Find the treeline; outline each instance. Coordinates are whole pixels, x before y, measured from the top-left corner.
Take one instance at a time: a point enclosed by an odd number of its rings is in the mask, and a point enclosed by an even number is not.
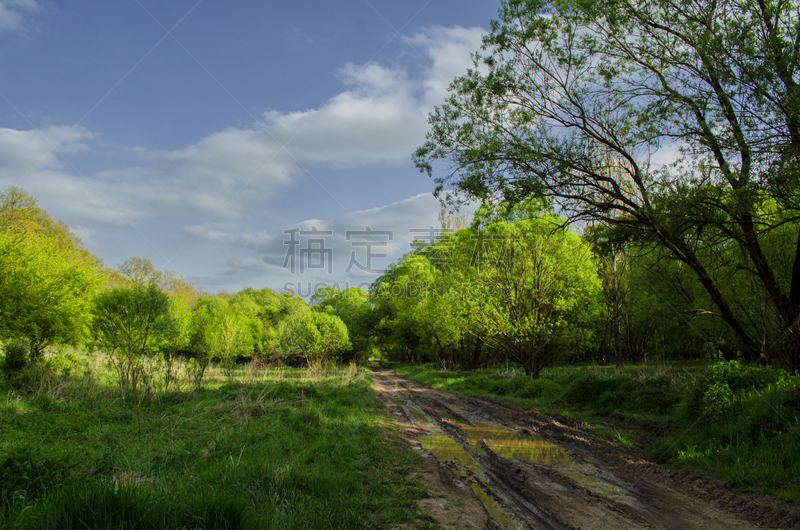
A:
[[[582,226],[579,233],[536,201],[511,206],[504,204],[481,207],[469,227],[463,218],[454,226],[445,219],[442,226],[450,228],[433,241],[419,243],[370,287],[376,323],[375,331],[384,352],[390,359],[407,362],[443,361],[462,368],[476,368],[509,361],[521,364],[528,375],[537,376],[543,367],[561,363],[589,362],[622,364],[650,359],[741,358],[742,350],[726,324],[712,309],[713,303],[697,275],[656,242],[600,224]],[[719,289],[737,303],[737,311],[746,316],[747,332],[768,342],[775,321],[764,301],[763,290],[742,264],[737,248],[722,239],[695,240],[695,246],[716,273]],[[796,249],[792,239],[797,227],[788,221],[764,236],[764,248],[770,263],[790,263]]]
[[[202,294],[172,272],[156,270],[150,260],[134,257],[111,269],[87,251],[65,224],[55,221],[38,206],[37,200],[14,186],[0,193],[0,335],[5,351],[3,365],[6,371],[18,372],[41,361],[47,348],[56,345],[79,345],[106,351],[124,389],[137,390],[154,375],[147,370],[155,366],[165,388],[170,386],[179,362],[183,362],[193,380],[199,385],[210,363],[217,362],[230,371],[238,361],[249,360],[275,364],[296,365],[333,361],[348,362],[366,357],[367,342],[351,338],[344,321],[351,321],[360,303],[366,307],[366,292],[318,294],[313,311],[302,298],[266,289],[249,288],[235,294]]]
[[[168,388],[180,366],[198,386],[212,362],[230,373],[238,363],[251,360],[270,365],[309,365],[331,362],[363,362],[374,356],[405,362],[443,362],[455,367],[476,368],[509,362],[521,365],[529,376],[537,377],[543,368],[557,364],[587,362],[622,364],[656,358],[743,358],[741,346],[720,317],[699,276],[656,242],[600,223],[569,227],[542,202],[484,204],[472,218],[442,214],[440,232],[429,241],[415,241],[415,247],[372,283],[369,290],[322,288],[307,302],[298,296],[251,287],[235,294],[202,294],[169,271],[157,271],[149,260],[134,257],[113,268],[104,267],[62,223],[55,222],[23,190],[11,187],[0,195],[0,331],[5,347],[4,367],[14,370],[38,362],[49,345],[80,344],[107,352],[124,388],[136,389],[149,382],[157,369],[162,385]],[[746,332],[768,343],[775,324],[761,288],[737,256],[737,248],[720,239],[696,239],[697,251],[715,272],[717,288],[736,303],[737,312],[746,316]],[[795,224],[789,219],[763,237],[766,259],[775,264],[790,263],[796,247],[792,241]]]

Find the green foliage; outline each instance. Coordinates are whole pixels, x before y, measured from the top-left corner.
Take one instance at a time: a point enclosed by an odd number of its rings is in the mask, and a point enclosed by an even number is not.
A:
[[[488,296],[471,288],[465,298],[470,331],[498,353],[499,358],[521,363],[528,375],[537,377],[542,369],[562,358],[571,350],[591,347],[593,341],[591,323],[599,311],[600,287],[596,268],[589,250],[576,235],[558,227],[563,220],[542,214],[538,218],[519,220],[513,224],[503,221],[491,221],[479,236],[478,268],[473,279]]]
[[[398,372],[438,388],[470,394],[485,394],[503,397],[522,406],[549,409],[554,408],[566,414],[594,411],[606,413],[626,413],[636,416],[648,414],[660,418],[671,415],[681,400],[681,390],[666,376],[651,376],[640,379],[630,376],[600,376],[575,368],[567,368],[565,373],[557,373],[546,370],[539,379],[524,376],[518,371],[506,372],[495,369],[476,372],[450,372],[434,370],[430,365],[393,365]]]
[[[333,361],[350,351],[352,346],[349,340],[348,331],[343,321],[335,315],[318,312],[296,312],[282,323],[279,334],[279,339],[282,351],[289,356],[298,356],[305,360],[309,366],[316,363]]]
[[[373,347],[374,342],[372,333],[376,323],[373,308],[368,299],[368,293],[359,288],[353,287],[340,291],[332,287],[324,287],[316,292],[311,299],[313,310],[326,313],[340,318],[347,328],[349,338],[352,344],[351,355],[342,357],[341,362],[365,362]]]
[[[136,285],[125,288],[114,288],[100,293],[96,298],[93,310],[94,318],[94,331],[97,342],[107,350],[118,374],[120,387],[124,390],[136,391],[139,385],[146,377],[143,368],[144,357],[156,356],[178,337],[177,325],[170,312],[170,299],[153,283],[147,287]]]
[[[797,502],[800,498],[800,488],[795,480],[800,470],[800,378],[788,376],[779,370],[743,365],[735,362],[714,364],[702,376],[688,386],[685,398],[676,416],[682,427],[679,434],[659,440],[649,448],[648,455],[658,461],[700,470],[711,470],[724,479],[743,489],[757,489]]]
[[[191,344],[196,354],[196,364],[191,369],[198,377],[196,381],[200,383],[205,369],[213,359],[217,359],[230,376],[239,356],[252,356],[258,343],[258,338],[263,331],[258,316],[258,307],[250,297],[240,297],[206,296],[197,300],[192,314],[191,329]]]
[[[370,291],[378,323],[376,330],[389,359],[422,362],[438,360],[460,366],[475,367],[505,360],[521,363],[530,375],[537,375],[542,368],[577,351],[595,349],[597,321],[600,315],[600,285],[591,253],[578,236],[561,227],[564,220],[540,212],[538,205],[525,204],[499,211],[487,207],[476,218],[475,227],[444,235],[430,244],[420,244],[371,284]]]
[[[247,504],[239,497],[233,495],[222,499],[206,492],[178,498],[138,485],[115,487],[90,482],[81,487],[65,488],[40,502],[33,512],[23,514],[15,523],[15,528],[48,528],[71,529],[123,527],[127,529],[183,529],[187,528],[208,529],[243,529],[258,526],[257,519],[249,513]]]
[[[17,339],[11,340],[2,346],[4,353],[2,364],[0,368],[4,372],[8,374],[12,374],[20,371],[29,365],[30,361],[30,348],[27,342]]]
[[[678,4],[671,2],[533,2],[502,0],[499,15],[474,58],[474,67],[451,83],[449,99],[430,114],[427,140],[415,153],[417,167],[436,178],[436,195],[456,207],[470,200],[515,203],[542,196],[571,218],[610,226],[616,241],[633,243],[640,251],[684,268],[669,297],[647,290],[637,309],[659,305],[672,309],[667,322],[630,313],[641,349],[669,349],[671,338],[662,334],[692,320],[692,353],[740,355],[750,362],[762,358],[795,374],[800,368],[800,256],[797,251],[800,208],[798,204],[800,88],[791,74],[800,68],[796,5],[788,2],[732,0]],[[650,158],[653,151],[668,147],[675,156],[671,164],[656,164]],[[717,328],[720,321],[727,326],[728,338]]]
[[[177,276],[170,270],[161,271],[157,270],[150,259],[137,257],[132,257],[118,265],[117,270],[106,270],[107,280],[113,287],[126,287],[134,285],[145,287],[151,284],[157,285],[162,291],[188,299],[194,298],[194,291],[191,285]]]
[[[694,421],[698,416],[707,416],[711,418],[718,418],[731,412],[749,393],[761,391],[769,386],[785,379],[785,372],[775,369],[744,365],[736,361],[716,363],[709,367],[706,372],[692,384],[688,386],[685,404],[681,411],[681,417],[686,422]]]
[[[51,239],[57,241],[58,246],[61,251],[72,256],[77,261],[100,268],[100,261],[83,248],[83,244],[75,234],[71,233],[67,225],[60,221],[56,222],[49,214],[38,206],[38,200],[28,194],[22,189],[14,186],[11,186],[0,192],[0,232],[32,235],[37,238]]]
[[[67,246],[56,236],[25,232],[0,231],[0,336],[24,338],[31,344],[31,360],[35,362],[40,359],[46,346],[58,343],[77,344],[87,339],[89,335],[91,301],[100,281],[100,277],[92,262],[82,260],[73,247]]]
[[[610,413],[616,411],[638,414],[647,414],[670,415],[681,400],[681,392],[665,377],[650,378],[639,381],[629,377],[623,377],[601,378],[592,374],[584,374],[573,380],[567,387],[562,397],[563,402],[573,407]]]
[[[430,254],[424,248],[422,252],[412,252],[403,257],[398,263],[391,265],[385,274],[375,280],[370,287],[371,299],[375,306],[376,331],[382,348],[390,359],[423,362],[437,359],[454,360],[461,356],[465,337],[463,307],[456,294],[451,297],[450,288],[457,290],[460,284],[447,277],[447,271],[437,267],[426,254]],[[450,255],[434,253],[433,259],[448,259]]]

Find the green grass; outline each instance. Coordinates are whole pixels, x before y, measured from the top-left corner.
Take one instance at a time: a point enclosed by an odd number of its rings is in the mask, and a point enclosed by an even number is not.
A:
[[[800,376],[791,377],[778,370],[721,362],[717,363],[680,361],[672,364],[658,363],[627,367],[623,375],[618,374],[614,366],[588,366],[548,368],[537,381],[524,376],[524,372],[513,366],[470,372],[441,371],[432,366],[392,364],[399,373],[438,388],[470,395],[488,395],[502,398],[520,406],[560,414],[594,427],[597,433],[628,448],[635,448],[646,442],[647,456],[659,462],[716,476],[743,490],[759,490],[796,503],[800,501],[800,415]],[[672,428],[671,435],[655,439],[635,430],[637,419],[664,423]]]
[[[417,510],[417,500],[427,495],[419,483],[408,478],[421,465],[419,457],[399,443],[363,372],[326,370],[327,374],[310,374],[305,369],[241,371],[237,381],[212,376],[204,389],[121,395],[115,385],[105,386],[90,374],[52,376],[52,380],[36,389],[13,389],[8,383],[0,396],[0,492],[0,528],[385,528],[408,522],[426,525]]]
[[[587,418],[587,413],[599,412],[605,414],[622,411],[632,417],[645,417],[656,420],[668,420],[680,401],[681,393],[671,376],[663,371],[647,370],[658,375],[638,379],[630,376],[617,376],[615,370],[599,370],[594,367],[553,368],[545,370],[540,378],[534,379],[525,376],[523,371],[513,367],[465,372],[439,371],[428,365],[392,364],[393,368],[405,376],[419,380],[436,388],[471,395],[489,395],[503,398],[522,407],[555,412],[582,421]],[[645,374],[645,367],[632,367],[630,373]]]
[[[721,363],[710,368],[692,384],[687,385],[683,402],[674,415],[681,428],[673,435],[658,441],[648,450],[650,458],[699,471],[712,471],[715,475],[744,490],[757,490],[776,495],[793,502],[800,502],[800,427],[800,376],[790,377],[781,371],[765,368],[743,366],[736,363]]]

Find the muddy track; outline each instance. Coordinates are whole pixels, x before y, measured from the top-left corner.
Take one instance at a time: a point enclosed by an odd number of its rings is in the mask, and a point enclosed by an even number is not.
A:
[[[674,470],[648,462],[639,455],[597,437],[589,430],[543,413],[522,409],[498,399],[468,397],[431,388],[418,382],[400,377],[392,372],[379,370],[372,374],[374,388],[400,427],[401,432],[409,443],[440,466],[439,479],[469,495],[471,502],[483,507],[483,519],[463,520],[441,514],[443,526],[481,528],[554,529],[713,529],[728,530],[760,528],[800,528],[800,508],[765,495],[737,492],[718,482],[687,472]]]

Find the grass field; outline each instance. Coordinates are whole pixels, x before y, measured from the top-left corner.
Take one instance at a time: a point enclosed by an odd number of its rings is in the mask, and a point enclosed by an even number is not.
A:
[[[595,429],[599,434],[630,448],[641,449],[653,460],[715,476],[743,490],[757,490],[797,503],[800,499],[800,376],[791,377],[777,370],[723,362],[718,363],[679,361],[672,363],[659,362],[627,367],[623,375],[618,375],[615,366],[556,367],[544,370],[540,379],[527,378],[519,367],[507,366],[473,372],[446,371],[432,365],[392,365],[399,373],[438,388],[470,395],[478,394],[500,397],[523,407],[564,415]],[[643,425],[649,426],[648,433],[640,430]]]
[[[413,521],[421,529],[431,524],[417,510],[417,500],[426,496],[425,490],[409,477],[421,464],[421,459],[398,442],[362,368],[321,369],[314,373],[300,369],[239,370],[233,380],[213,371],[201,390],[186,384],[179,390],[122,395],[98,359],[82,358],[77,369],[51,368],[27,378],[24,385],[5,380],[0,395],[0,454],[0,528],[386,528]]]

